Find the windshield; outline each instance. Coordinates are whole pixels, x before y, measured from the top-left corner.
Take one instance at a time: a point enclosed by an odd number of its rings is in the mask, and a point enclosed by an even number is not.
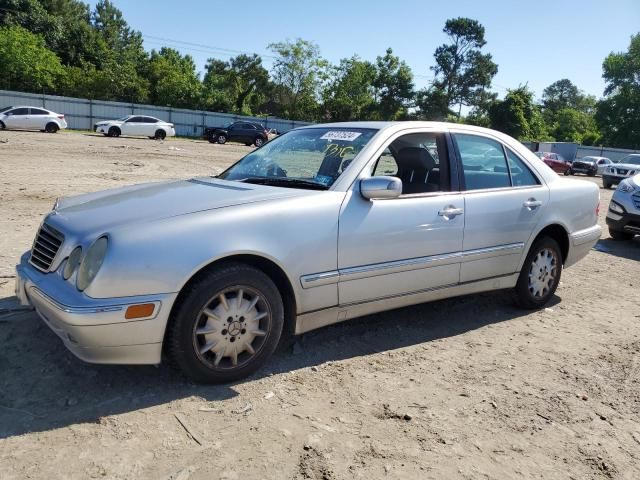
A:
[[[4,112],[11,109],[12,108],[14,107],[11,106],[7,106],[9,107],[5,107],[1,109],[0,108],[0,113]]]
[[[224,179],[298,188],[328,189],[348,166],[353,159],[378,131],[373,129],[351,128],[318,128],[294,130],[276,138],[243,158],[224,172],[218,176]]]
[[[621,159],[619,163],[623,164],[627,164],[640,165],[640,155],[630,155],[626,157],[622,159]]]

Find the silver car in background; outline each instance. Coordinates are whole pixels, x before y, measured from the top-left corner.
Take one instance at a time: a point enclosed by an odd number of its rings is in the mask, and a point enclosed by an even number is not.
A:
[[[581,158],[574,160],[569,171],[570,174],[583,173],[589,175],[589,176],[602,175],[607,167],[613,163],[609,158],[597,156],[585,156]]]
[[[640,172],[640,154],[630,154],[622,159],[618,162],[608,166],[605,170],[602,176],[604,188],[609,188],[613,185],[620,184],[623,180],[634,176]]]
[[[591,182],[561,178],[518,141],[498,132],[472,126],[425,122],[356,122],[308,126],[288,132],[252,152],[218,176],[140,185],[60,199],[43,221],[30,251],[26,252],[17,268],[16,293],[23,303],[30,304],[76,356],[93,363],[158,364],[164,352],[189,376],[199,382],[224,382],[241,378],[257,370],[271,355],[282,338],[371,313],[454,296],[510,288],[522,308],[541,308],[552,298],[564,269],[584,257],[600,237],[598,187]]]
[[[632,177],[622,180],[619,184],[611,199],[606,219],[607,224],[610,236],[615,240],[631,240],[636,235],[640,235],[640,173]]]

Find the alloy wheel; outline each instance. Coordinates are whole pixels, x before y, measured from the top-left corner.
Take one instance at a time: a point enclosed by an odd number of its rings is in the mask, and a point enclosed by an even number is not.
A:
[[[531,263],[528,278],[528,287],[532,296],[536,298],[541,298],[547,295],[549,291],[553,288],[558,272],[559,262],[555,252],[547,248],[542,248],[533,259]]]

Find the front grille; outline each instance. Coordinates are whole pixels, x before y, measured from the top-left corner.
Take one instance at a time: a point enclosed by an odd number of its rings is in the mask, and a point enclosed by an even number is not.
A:
[[[628,170],[626,169],[617,169],[617,173],[621,175],[626,175]]]
[[[30,263],[35,267],[45,272],[49,270],[64,240],[63,234],[47,224],[43,223],[35,238],[31,252]]]
[[[587,170],[593,168],[591,164],[588,164],[580,162],[574,162],[573,164],[574,168],[587,169]]]

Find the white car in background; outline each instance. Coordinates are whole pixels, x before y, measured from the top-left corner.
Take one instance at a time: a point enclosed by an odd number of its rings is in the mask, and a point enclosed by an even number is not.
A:
[[[68,128],[63,114],[59,114],[42,108],[26,106],[10,106],[0,109],[0,129],[13,129],[36,130],[45,131],[49,133],[55,133],[59,130]]]
[[[138,115],[129,115],[116,120],[101,121],[94,125],[94,131],[112,137],[117,137],[121,135],[134,136],[146,136],[150,138],[161,140],[167,137],[175,136],[175,132],[174,125],[154,117]]]

